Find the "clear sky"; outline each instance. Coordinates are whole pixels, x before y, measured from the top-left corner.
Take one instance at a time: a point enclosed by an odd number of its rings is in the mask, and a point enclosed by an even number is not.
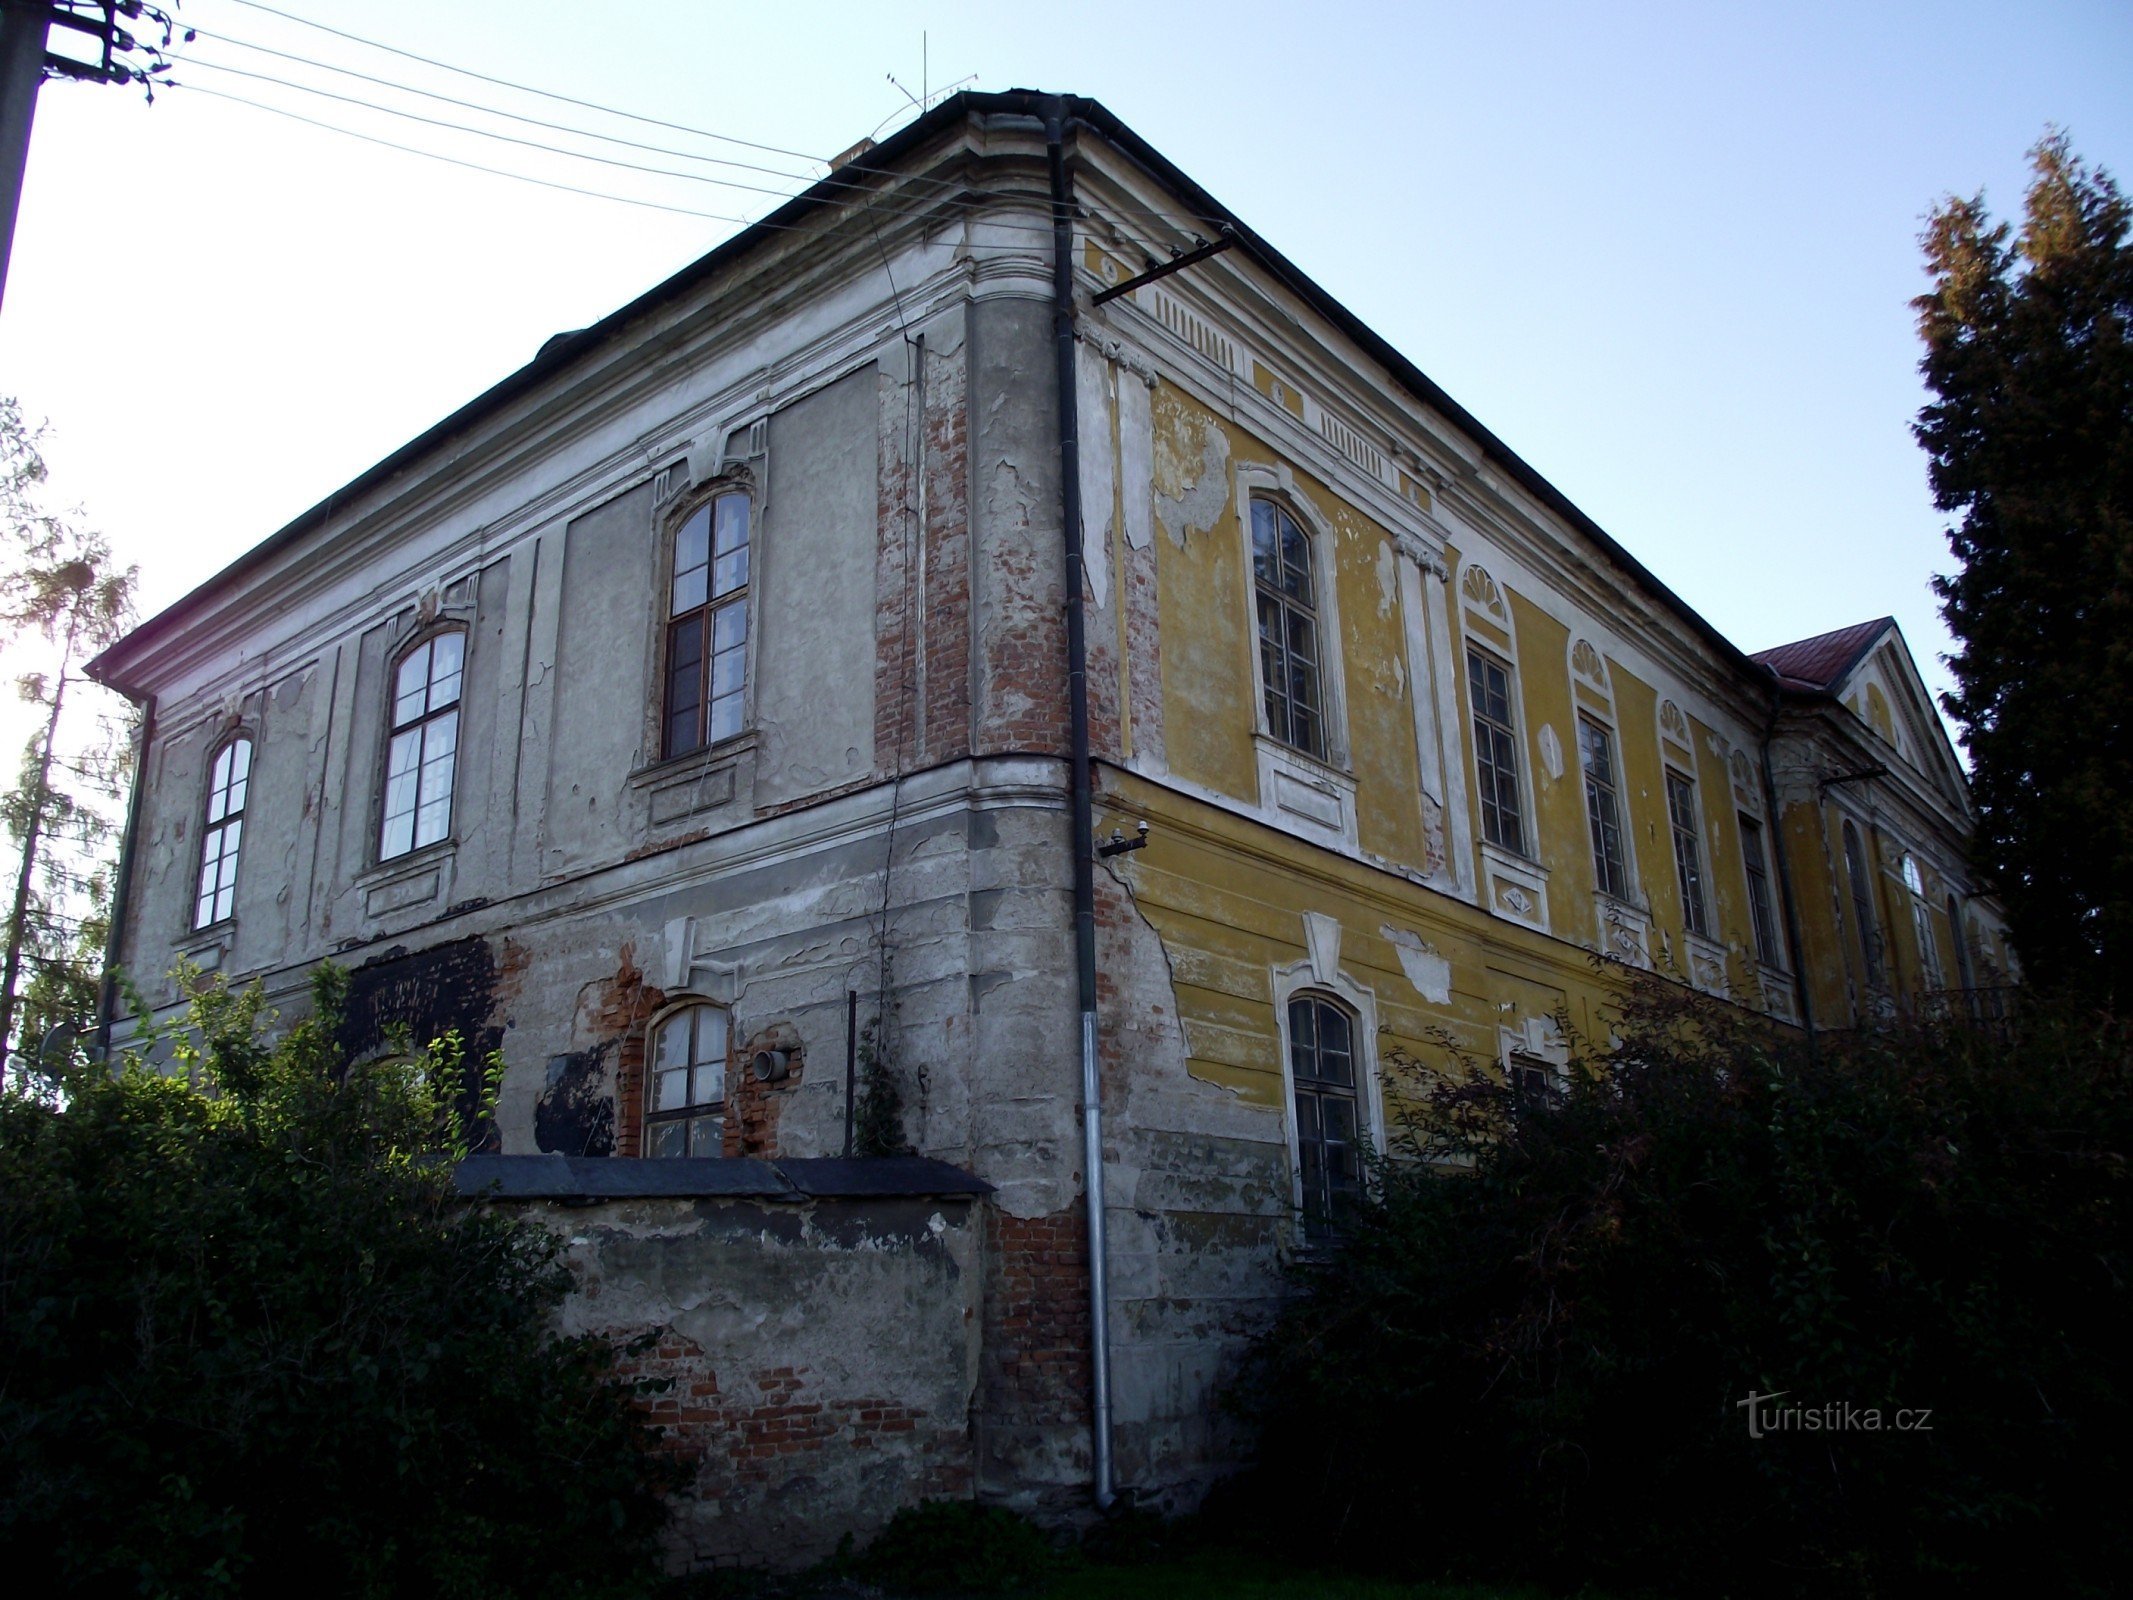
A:
[[[426,56],[634,113],[826,158],[909,106],[887,75],[920,89],[922,32],[931,82],[1068,90],[1098,97],[1404,352],[1736,642],[1751,650],[1885,613],[1897,616],[1935,687],[1947,647],[1927,581],[1948,559],[1908,425],[1921,400],[1909,299],[1925,285],[1915,238],[1940,196],[1983,189],[1998,214],[2019,214],[2028,147],[2054,122],[2084,155],[2133,184],[2133,5],[2121,0],[1903,4],[1171,4],[575,4],[540,0],[273,0],[281,9]],[[140,565],[148,610],[168,601],[527,359],[550,333],[596,320],[736,230],[733,224],[554,192],[376,147],[198,92],[236,93],[386,138],[613,193],[744,219],[772,210],[775,197],[550,157],[184,63],[163,95],[56,82],[43,90],[0,329],[0,388],[52,423],[53,486]],[[609,119],[438,73],[228,0],[184,0],[182,19],[210,33],[180,53],[461,121],[478,118],[227,44],[239,39],[537,117],[775,167],[792,177],[695,167],[786,192],[822,168]],[[604,147],[604,154],[674,169],[677,159]]]

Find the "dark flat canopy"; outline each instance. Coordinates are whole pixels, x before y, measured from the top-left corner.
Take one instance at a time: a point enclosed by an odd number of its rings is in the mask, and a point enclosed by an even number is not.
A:
[[[582,1157],[543,1155],[474,1155],[458,1164],[454,1182],[461,1195],[502,1199],[763,1198],[795,1201],[809,1198],[936,1197],[976,1198],[991,1193],[994,1186],[949,1163],[920,1157],[781,1159]]]

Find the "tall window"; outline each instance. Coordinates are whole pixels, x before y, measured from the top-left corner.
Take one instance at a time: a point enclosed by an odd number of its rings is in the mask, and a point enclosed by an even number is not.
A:
[[[1739,818],[1747,881],[1750,916],[1758,961],[1766,966],[1782,967],[1773,913],[1762,824],[1744,813]]]
[[[1320,637],[1310,538],[1291,514],[1268,500],[1251,501],[1256,606],[1260,656],[1268,730],[1275,739],[1309,755],[1322,758],[1325,753],[1321,683]]]
[[[1674,856],[1677,868],[1686,931],[1701,936],[1709,935],[1709,920],[1701,865],[1700,840],[1693,780],[1669,768],[1665,774],[1667,802]]]
[[[1578,720],[1578,736],[1597,887],[1603,892],[1621,901],[1630,899],[1630,887],[1620,820],[1620,808],[1610,733],[1603,725],[1582,715]]]
[[[249,738],[238,737],[221,746],[212,763],[202,839],[202,859],[194,927],[202,929],[232,916],[252,749]]]
[[[1484,838],[1502,848],[1523,854],[1524,845],[1509,669],[1481,651],[1468,649],[1468,676]]]
[[[691,1005],[662,1020],[654,1034],[646,1122],[646,1153],[651,1156],[716,1156],[721,1153],[730,1034],[728,1014],[716,1005]]]
[[[747,591],[750,575],[750,498],[732,490],[695,509],[675,535],[667,642],[663,746],[669,757],[703,748],[742,732],[746,691]]]
[[[1920,956],[1922,987],[1934,991],[1945,989],[1946,983],[1937,941],[1931,922],[1931,910],[1925,895],[1923,876],[1915,858],[1907,853],[1902,859],[1901,870],[1906,887],[1910,892],[1913,921]]]
[[[1962,989],[1967,992],[1975,987],[1975,978],[1958,898],[1951,893],[1944,903],[1957,960],[1958,981]]]
[[[1854,918],[1860,936],[1866,981],[1871,986],[1882,986],[1885,981],[1882,959],[1882,941],[1873,909],[1872,890],[1859,833],[1855,825],[1848,820],[1843,824],[1842,836]]]
[[[1306,1234],[1318,1238],[1328,1237],[1361,1192],[1361,1123],[1352,1021],[1348,1012],[1324,998],[1305,994],[1290,1000],[1287,1017]]]
[[[464,633],[456,631],[434,635],[405,655],[396,671],[379,858],[390,859],[448,838],[450,831],[465,642]]]

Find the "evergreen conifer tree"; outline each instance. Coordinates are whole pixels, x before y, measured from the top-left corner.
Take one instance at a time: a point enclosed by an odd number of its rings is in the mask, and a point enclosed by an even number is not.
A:
[[[1933,213],[1922,241],[1934,288],[1914,302],[1926,351],[1920,367],[1933,396],[1915,424],[1938,508],[1960,515],[1948,535],[1960,568],[1935,584],[1959,650],[1950,662],[1958,688],[1944,700],[1969,750],[1979,821],[1975,850],[2005,901],[2028,981],[2103,998],[2133,999],[2133,484],[2133,249],[2128,248],[2129,205],[2107,173],[2087,168],[2056,131],[2032,150],[2034,172],[2020,234],[1989,217],[1982,196],[1948,200]]]

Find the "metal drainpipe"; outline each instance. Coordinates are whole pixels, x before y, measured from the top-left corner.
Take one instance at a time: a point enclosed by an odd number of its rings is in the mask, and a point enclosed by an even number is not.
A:
[[[111,921],[105,952],[105,971],[99,994],[95,1040],[99,1058],[108,1059],[113,1015],[116,1005],[119,948],[123,938],[129,898],[131,873],[145,781],[145,769],[154,736],[156,713],[156,697],[150,692],[136,699],[144,710],[136,745],[133,775],[111,909]]]
[[[1777,867],[1788,949],[1792,961],[1794,986],[1801,1013],[1810,1058],[1817,1053],[1816,1034],[1784,831],[1784,821],[1777,799],[1771,748],[1782,703],[1781,698],[1774,700],[1769,719],[1763,732],[1760,748],[1762,784],[1766,806],[1771,820],[1772,845]]]
[[[1090,1304],[1093,1495],[1098,1508],[1107,1508],[1113,1500],[1105,1200],[1097,1025],[1093,817],[1087,701],[1075,334],[1072,271],[1072,197],[1064,161],[1065,98],[1053,95],[1043,101],[1054,232],[1054,314],[1065,562],[1073,897],[1078,994]]]

